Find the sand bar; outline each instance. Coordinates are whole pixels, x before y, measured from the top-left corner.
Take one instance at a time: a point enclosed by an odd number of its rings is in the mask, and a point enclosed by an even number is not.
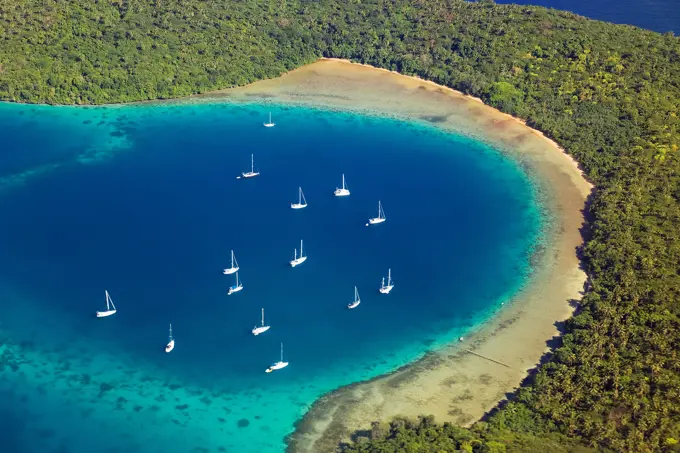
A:
[[[338,442],[346,440],[353,431],[370,428],[371,421],[386,421],[398,415],[412,417],[423,414],[434,414],[437,421],[468,425],[479,419],[514,390],[549,349],[550,342],[559,335],[558,326],[573,314],[577,301],[581,298],[586,276],[580,268],[576,250],[583,241],[579,231],[583,221],[583,207],[592,187],[583,177],[574,160],[555,143],[516,119],[485,105],[479,100],[430,82],[340,60],[324,59],[275,79],[258,82],[248,86],[209,94],[198,98],[225,98],[235,102],[270,102],[348,110],[429,122],[438,127],[482,140],[518,159],[537,179],[539,193],[548,210],[551,220],[545,243],[535,261],[535,271],[529,284],[492,321],[460,342],[428,354],[422,359],[391,374],[336,390],[317,401],[299,423],[289,442],[289,451],[308,453],[334,451]]]

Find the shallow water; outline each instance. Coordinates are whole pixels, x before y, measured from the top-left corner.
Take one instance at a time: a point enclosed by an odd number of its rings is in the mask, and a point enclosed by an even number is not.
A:
[[[520,167],[485,145],[423,125],[343,113],[278,106],[209,104],[80,108],[0,105],[0,132],[5,139],[0,156],[0,333],[1,451],[13,452],[282,452],[286,435],[316,398],[335,388],[394,370],[487,320],[529,277],[529,257],[540,234],[542,222],[532,184]],[[234,277],[221,275],[233,248],[240,264],[244,291],[226,296]],[[119,312],[110,318],[94,319],[94,311],[104,309],[104,288],[110,292]],[[309,260],[293,270],[287,263],[302,238]],[[263,370],[279,356],[280,341],[290,366],[269,375]],[[258,321],[263,306],[271,330],[255,338],[249,331]],[[396,285],[391,295],[380,295],[377,290],[389,267]],[[331,195],[344,171],[352,195],[343,199]],[[296,212],[287,204],[297,198],[297,186],[302,186],[310,207]],[[367,217],[375,216],[380,199],[388,220],[383,224],[366,228]],[[251,151],[261,175],[251,180],[235,179],[250,166]],[[171,354],[163,353],[170,321],[178,344]],[[363,302],[356,310],[348,310],[356,284]],[[278,126],[266,130],[261,124],[270,109]]]

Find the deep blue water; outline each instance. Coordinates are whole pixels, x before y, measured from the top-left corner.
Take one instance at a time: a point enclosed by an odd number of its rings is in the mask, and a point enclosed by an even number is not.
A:
[[[540,234],[541,220],[532,184],[519,166],[485,145],[420,124],[300,108],[208,104],[79,108],[0,105],[0,251],[0,398],[0,450],[7,453],[67,451],[72,453],[111,452],[282,452],[286,435],[317,397],[338,387],[388,372],[482,323],[523,284],[529,274],[529,257]],[[235,249],[245,290],[233,296],[225,295],[234,278],[220,272],[228,266],[230,249]],[[108,289],[119,311],[113,318],[96,319],[93,312],[104,308],[104,289]],[[291,366],[270,375],[263,372],[278,356],[281,341]],[[302,238],[309,260],[293,270],[287,263]],[[250,163],[251,151],[262,175],[252,180],[235,179]],[[370,229],[363,224],[374,214],[381,199],[388,221]],[[262,306],[272,330],[254,338],[249,331],[258,322]],[[331,195],[344,171],[352,195],[344,200]],[[390,267],[396,287],[387,297],[376,290]],[[296,199],[298,186],[302,186],[310,207],[298,212],[287,204]],[[170,321],[178,344],[170,355],[163,352]],[[357,285],[363,302],[355,311],[345,309]],[[271,130],[260,126],[270,109],[278,125]]]
[[[570,11],[594,19],[622,24],[629,24],[663,33],[670,31],[680,34],[680,2],[676,0],[494,0],[498,3],[509,3],[541,6]]]

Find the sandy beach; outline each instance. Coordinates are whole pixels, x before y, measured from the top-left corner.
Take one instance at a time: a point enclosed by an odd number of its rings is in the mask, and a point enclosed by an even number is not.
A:
[[[435,421],[469,425],[478,420],[513,391],[549,350],[551,342],[558,336],[560,324],[571,316],[581,298],[586,276],[580,268],[576,250],[582,242],[579,230],[583,222],[583,207],[592,187],[583,177],[575,161],[555,143],[516,119],[485,105],[479,100],[427,81],[345,61],[325,59],[293,71],[279,78],[259,82],[245,87],[208,94],[199,98],[226,98],[235,102],[271,102],[348,110],[428,122],[440,128],[473,137],[490,144],[517,159],[538,181],[538,191],[551,219],[545,240],[534,260],[535,269],[530,282],[493,320],[461,341],[427,355],[418,361],[391,374],[336,390],[316,402],[300,422],[289,440],[289,451],[305,453],[333,452],[339,442],[348,440],[352,431],[369,429],[372,421],[387,421],[396,416],[435,415]]]

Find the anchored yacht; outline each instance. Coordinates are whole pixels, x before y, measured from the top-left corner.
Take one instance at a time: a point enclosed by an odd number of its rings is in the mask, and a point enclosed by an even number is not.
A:
[[[342,196],[349,196],[350,192],[346,185],[345,179],[345,175],[343,173],[342,178],[342,188],[337,188],[336,186],[336,190],[334,192],[335,196],[339,197]]]
[[[97,311],[96,314],[97,317],[107,317],[112,315],[116,313],[116,308],[107,290],[105,290],[106,302],[107,308],[106,306],[106,311]]]

